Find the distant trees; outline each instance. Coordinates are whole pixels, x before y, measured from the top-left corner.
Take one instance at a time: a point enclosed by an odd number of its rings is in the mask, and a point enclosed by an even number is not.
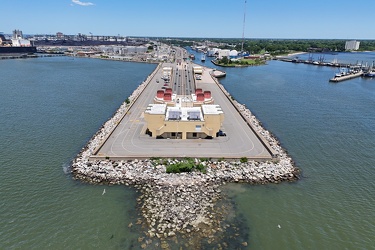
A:
[[[225,56],[222,57],[222,58],[216,61],[217,64],[223,66],[250,66],[261,65],[265,64],[265,60],[261,59],[242,59],[232,60],[229,58]]]
[[[311,51],[317,52],[336,51],[345,51],[345,40],[328,40],[306,39],[263,39],[261,40],[254,39],[250,40],[246,40],[244,44],[244,50],[249,52],[253,54],[259,54],[263,50],[267,51],[273,55],[284,54],[296,51],[308,52]],[[375,50],[375,41],[361,41],[360,50]],[[236,47],[237,50],[241,50],[241,42],[239,38]],[[229,41],[232,43],[234,41]]]
[[[364,40],[362,41],[361,41],[359,50],[362,51],[374,51],[375,49],[375,40]]]
[[[229,64],[231,61],[227,58],[229,57],[223,56],[222,59],[219,60],[219,63],[222,64]]]
[[[244,43],[244,51],[248,51],[252,54],[257,54],[266,51],[272,54],[272,55],[285,54],[296,51],[308,52],[312,51],[314,52],[341,51],[345,51],[345,44],[346,40],[336,39],[247,39]],[[219,48],[226,49],[236,49],[237,51],[241,51],[242,45],[242,39],[230,39],[214,38],[210,39],[204,38],[194,38],[178,39],[160,40],[166,43],[171,44],[178,45],[182,47],[191,46],[195,44],[203,43],[207,40],[223,44],[225,44]],[[361,41],[359,51],[375,51],[375,40],[358,40]]]

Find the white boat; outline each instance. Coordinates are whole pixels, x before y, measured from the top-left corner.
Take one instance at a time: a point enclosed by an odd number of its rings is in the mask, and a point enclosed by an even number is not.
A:
[[[335,77],[341,77],[349,74],[348,70],[345,68],[340,68],[340,72],[335,74]]]
[[[366,77],[375,77],[375,69],[373,69],[368,72],[363,75]]]
[[[203,62],[206,60],[205,55],[206,54],[202,54],[201,59],[202,63]]]
[[[225,77],[226,76],[226,72],[218,70],[214,70],[210,72],[212,76],[213,76],[217,78]]]

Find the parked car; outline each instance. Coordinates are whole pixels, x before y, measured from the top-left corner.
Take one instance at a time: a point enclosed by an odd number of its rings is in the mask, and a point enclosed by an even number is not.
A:
[[[216,133],[216,137],[222,136],[226,136],[226,133],[224,131],[220,130]]]

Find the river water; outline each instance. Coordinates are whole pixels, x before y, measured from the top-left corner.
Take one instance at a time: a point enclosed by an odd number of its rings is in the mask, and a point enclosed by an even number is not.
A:
[[[139,216],[136,202],[137,194],[134,189],[124,186],[94,186],[75,181],[65,171],[69,162],[80,150],[88,140],[156,66],[156,65],[64,57],[0,61],[1,82],[0,87],[0,165],[1,169],[0,182],[0,249],[139,249],[137,238],[141,236],[138,226],[127,227],[130,223],[134,224]],[[302,177],[298,182],[258,186],[231,184],[224,188],[235,208],[233,212],[241,232],[240,237],[246,241],[249,249],[374,249],[375,236],[375,155],[375,79],[358,78],[333,84],[327,81],[337,72],[336,68],[272,61],[266,66],[243,68],[226,68],[227,77],[220,81],[236,100],[250,108],[267,129],[277,136],[302,171]],[[375,53],[356,54],[342,55],[354,62],[366,59],[371,63],[375,58]]]

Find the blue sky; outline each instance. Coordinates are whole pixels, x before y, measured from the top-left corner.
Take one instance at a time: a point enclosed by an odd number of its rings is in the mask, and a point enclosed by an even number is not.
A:
[[[0,32],[9,33],[14,29],[20,29],[26,34],[54,34],[59,31],[68,34],[82,34],[107,35],[141,36],[184,37],[242,37],[245,0],[102,0],[1,0],[0,7],[2,19],[0,23]],[[375,0],[247,0],[246,11],[245,38],[296,38],[331,39],[375,39]]]

